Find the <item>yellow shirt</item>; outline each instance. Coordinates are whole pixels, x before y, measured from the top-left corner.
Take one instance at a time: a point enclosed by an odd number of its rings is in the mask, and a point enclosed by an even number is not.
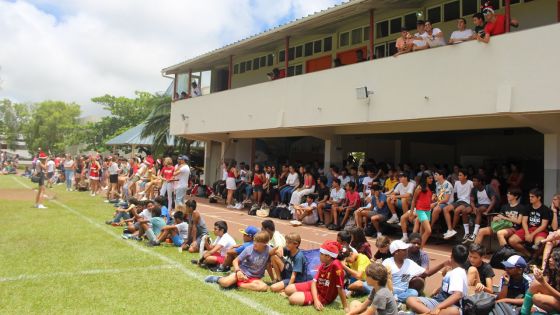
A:
[[[371,262],[369,258],[363,254],[358,254],[358,256],[354,262],[348,266],[351,269],[360,272],[362,272],[362,278],[356,280],[361,280],[365,281],[366,279],[366,270],[369,265]]]
[[[385,192],[388,192],[392,190],[399,182],[398,178],[393,179],[389,178],[387,178],[384,185],[385,189]]]

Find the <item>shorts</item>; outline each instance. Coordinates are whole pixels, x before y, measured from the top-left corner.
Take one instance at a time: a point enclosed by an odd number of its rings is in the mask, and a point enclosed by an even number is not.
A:
[[[478,208],[483,207],[487,209],[488,209],[489,205],[485,204],[480,204],[476,203],[475,206]]]
[[[113,174],[109,176],[109,182],[112,184],[117,184],[118,182],[118,174],[114,174],[113,176]]]
[[[431,310],[433,310],[441,303],[432,298],[422,297],[418,297],[418,300],[428,308]],[[462,314],[462,309],[459,307],[455,305],[451,306],[454,307],[460,308],[459,309],[460,314]]]
[[[523,228],[522,228],[515,231],[515,235],[517,235],[521,240],[525,241],[525,232]],[[548,236],[548,232],[546,231],[542,231],[544,232],[540,232],[534,236],[536,237],[534,238],[540,237],[545,238]],[[528,231],[531,233],[537,229],[539,227],[529,227]]]
[[[260,278],[247,277],[249,278],[246,280],[237,280],[237,286],[240,287],[242,283],[243,284],[248,284],[258,280],[260,280]]]
[[[131,183],[135,183],[140,180],[140,177],[137,175],[135,175],[131,177],[130,180]]]
[[[466,202],[462,201],[457,201],[451,204],[454,208],[455,209],[456,209],[461,206],[468,207],[470,207],[470,204]]]
[[[45,184],[45,177],[44,173],[41,173],[37,176],[39,176],[39,180],[38,184],[39,188],[40,186],[44,186]]]
[[[184,198],[186,194],[187,188],[183,187],[184,188],[176,188],[175,191],[176,196],[175,197],[175,201],[176,205],[184,205]]]
[[[236,190],[237,188],[237,187],[236,183],[235,178],[231,177],[227,177],[226,180],[226,189],[231,190]]]
[[[226,258],[219,253],[215,253],[210,256],[216,257],[217,263],[218,264],[220,265],[224,263],[225,259]]]
[[[417,208],[416,213],[418,217],[419,222],[421,223],[425,221],[431,221],[431,211],[429,210],[418,210]]]
[[[304,305],[310,305],[314,304],[313,298],[311,292],[311,287],[314,280],[310,280],[310,281],[299,283],[294,284],[295,286],[296,292],[303,292],[304,294]],[[327,305],[333,302],[334,301],[326,301],[322,298],[324,297],[318,296],[319,300],[323,305]]]
[[[263,186],[261,185],[257,185],[253,186],[253,192],[263,192]]]
[[[54,176],[54,172],[48,172],[47,175],[47,179],[49,179],[49,180]]]
[[[326,203],[323,209],[325,211],[330,211],[332,208],[332,204]]]
[[[368,285],[366,280],[361,280],[362,284],[362,293],[369,294],[372,292],[373,288],[373,287]],[[348,281],[348,284],[351,284],[359,280],[352,277],[350,277]]]
[[[173,244],[177,247],[183,246],[182,245],[183,243],[183,239],[180,235],[176,234],[176,235],[172,237]]]
[[[381,216],[383,218],[379,221],[383,222],[388,220],[387,219],[389,218],[389,215],[384,213],[381,213],[376,210],[371,210],[373,211],[369,211],[367,215],[368,215],[369,219],[370,218],[377,215],[377,216]]]

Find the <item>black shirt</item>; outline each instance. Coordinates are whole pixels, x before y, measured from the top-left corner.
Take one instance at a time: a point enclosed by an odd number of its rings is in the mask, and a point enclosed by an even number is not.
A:
[[[387,253],[383,253],[379,251],[377,251],[374,256],[374,257],[376,260],[380,259],[384,260],[388,258],[391,258],[392,256],[389,251]]]
[[[526,207],[522,205],[519,203],[512,207],[509,203],[504,205],[503,205],[501,209],[501,214],[509,218],[516,219],[517,219],[519,215],[526,216]],[[512,228],[517,229],[515,230],[521,229],[521,225],[520,224],[516,224],[514,223]]]
[[[327,196],[327,197],[330,196],[330,192],[329,188],[325,186],[326,187],[322,188],[318,187],[317,191],[318,193],[318,202],[323,201],[324,197]]]
[[[479,279],[482,284],[486,286],[486,278],[490,278],[492,279],[495,275],[495,274],[492,267],[491,267],[489,263],[483,262],[482,263],[478,268],[477,266],[477,270],[479,274]],[[471,266],[470,261],[467,261],[465,265],[465,270],[469,271],[468,270]]]
[[[548,220],[550,223],[550,221],[552,217],[552,213],[550,209],[544,205],[541,205],[539,208],[535,209],[531,206],[529,206],[526,214],[528,217],[528,226],[529,228],[534,227],[539,227],[542,223],[543,220]]]

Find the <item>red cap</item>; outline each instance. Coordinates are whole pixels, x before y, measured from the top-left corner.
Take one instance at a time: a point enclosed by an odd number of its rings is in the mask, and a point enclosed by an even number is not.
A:
[[[39,154],[39,159],[46,159],[47,157],[47,155],[43,152],[41,151]]]
[[[339,254],[340,249],[340,245],[338,242],[334,241],[326,241],[321,245],[320,249],[320,253],[327,255],[333,258],[337,258]]]

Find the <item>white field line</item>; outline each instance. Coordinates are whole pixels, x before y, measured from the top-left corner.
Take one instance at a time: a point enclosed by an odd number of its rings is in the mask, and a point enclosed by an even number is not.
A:
[[[71,272],[59,272],[44,274],[28,275],[24,274],[12,277],[0,277],[0,282],[9,282],[20,281],[37,280],[49,278],[67,277],[84,276],[106,274],[114,274],[131,272],[140,271],[163,270],[168,269],[175,269],[175,266],[169,265],[161,265],[159,266],[152,266],[131,268],[115,269],[96,269],[79,271]]]
[[[298,226],[297,229],[305,229],[310,230],[317,233],[323,234],[327,234],[331,237],[336,238],[337,233],[326,229],[321,229],[316,227],[308,226]],[[428,250],[424,249],[425,252],[429,254],[440,256],[448,258],[451,254],[442,251],[432,250]],[[224,209],[213,205],[201,204],[201,206],[207,207],[218,210],[222,210]],[[222,217],[213,215],[214,214],[203,213],[203,215],[216,219],[222,220]],[[301,239],[303,241],[321,246],[323,243],[305,239]],[[293,227],[291,224],[285,222],[279,221],[275,221],[275,224],[278,224],[286,226]],[[247,226],[249,225],[233,220],[229,220],[243,226]],[[256,216],[250,216],[253,218],[259,219],[262,221],[268,218],[263,218]],[[218,212],[211,212],[214,213],[224,213],[224,211],[220,211]],[[236,214],[236,212],[226,212],[231,213]]]
[[[281,314],[249,298],[239,295],[233,290],[221,290],[218,285],[205,283],[203,276],[187,268],[179,262],[166,256],[153,251],[144,246],[140,246],[136,241],[123,241],[121,237],[96,221],[59,201],[55,200],[51,200],[51,202],[59,205],[83,220],[111,236],[120,242],[128,245],[138,251],[144,252],[157,258],[163,262],[175,267],[177,269],[182,272],[190,278],[195,279],[215,290],[221,294],[237,301],[263,314],[279,315]],[[32,188],[15,177],[11,177],[23,187]]]

